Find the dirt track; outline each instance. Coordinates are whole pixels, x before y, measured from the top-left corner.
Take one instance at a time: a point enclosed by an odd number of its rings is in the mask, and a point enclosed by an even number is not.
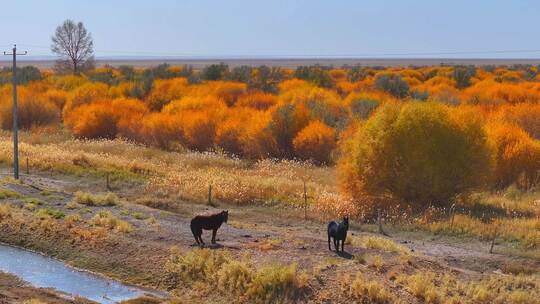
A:
[[[324,223],[298,220],[294,210],[263,207],[228,207],[230,211],[229,223],[218,231],[218,244],[214,248],[224,247],[239,256],[248,252],[256,265],[263,265],[271,263],[297,263],[301,269],[321,268],[319,283],[314,283],[313,290],[337,283],[336,274],[357,270],[370,271],[365,265],[358,265],[353,259],[355,255],[379,255],[384,257],[385,263],[383,274],[374,273],[373,276],[383,277],[394,270],[402,272],[410,272],[419,267],[440,272],[450,271],[465,277],[473,277],[486,273],[499,273],[504,264],[516,264],[527,265],[534,269],[540,269],[539,260],[512,257],[507,255],[486,253],[488,244],[478,242],[460,243],[442,239],[435,240],[404,234],[394,235],[394,240],[413,250],[412,266],[403,266],[395,254],[346,245],[347,253],[338,255],[328,250]],[[31,248],[67,261],[76,266],[99,272],[128,282],[164,290],[169,287],[164,276],[163,266],[173,245],[186,252],[195,245],[189,226],[189,221],[194,214],[215,212],[222,209],[197,204],[179,203],[176,210],[170,211],[159,210],[133,203],[137,197],[144,195],[144,189],[137,189],[118,191],[125,203],[112,207],[90,207],[82,217],[87,221],[102,209],[107,209],[118,217],[131,223],[135,229],[129,234],[111,233],[111,237],[103,243],[90,245],[83,242],[68,241],[62,236],[46,236],[27,230],[0,225],[1,241]],[[97,192],[105,189],[96,189],[96,182],[67,177],[22,176],[23,184],[6,182],[0,187],[17,192],[26,197],[38,198],[44,202],[42,206],[64,211],[66,215],[80,212],[65,207],[72,198],[76,189]],[[372,234],[353,229],[350,234],[356,236]],[[209,244],[211,233],[205,232],[202,238]],[[24,201],[14,199],[11,203],[23,207]],[[410,303],[415,303],[416,299],[403,295]],[[135,219],[134,214],[143,214],[145,219]],[[49,193],[43,197],[43,190]]]

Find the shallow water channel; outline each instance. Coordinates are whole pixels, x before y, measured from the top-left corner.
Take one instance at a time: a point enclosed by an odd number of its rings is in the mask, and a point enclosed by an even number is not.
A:
[[[147,292],[141,289],[127,285],[83,271],[77,270],[59,261],[40,254],[2,244],[0,244],[0,271],[11,273],[37,287],[53,288],[61,292],[66,293],[72,296],[80,296],[101,303],[110,304],[144,295]]]

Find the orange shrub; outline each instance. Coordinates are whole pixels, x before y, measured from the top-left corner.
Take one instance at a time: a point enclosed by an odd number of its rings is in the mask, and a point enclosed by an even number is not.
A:
[[[172,114],[181,113],[184,111],[224,111],[227,107],[223,100],[216,96],[212,95],[208,95],[200,97],[193,96],[189,95],[191,96],[186,96],[180,99],[174,100],[165,106],[162,110],[162,112]]]
[[[241,142],[242,134],[245,127],[244,125],[246,121],[232,118],[230,118],[219,124],[216,130],[216,134],[215,139],[216,145],[220,147],[225,151],[236,155],[240,155],[242,151]]]
[[[307,125],[309,121],[308,117],[308,113],[304,106],[296,106],[291,103],[282,102],[269,109],[271,117],[268,123],[267,127],[279,150],[279,157],[291,158],[294,156],[293,139],[296,137],[297,133]]]
[[[45,126],[59,121],[60,115],[60,111],[56,105],[50,101],[42,94],[26,87],[22,86],[18,88],[18,127],[24,129],[29,129],[35,126]],[[5,86],[0,93],[0,124],[3,130],[11,130],[13,125],[13,111],[12,86]]]
[[[326,164],[330,162],[332,152],[336,146],[336,133],[334,129],[319,121],[313,121],[298,133],[293,142],[296,155],[302,159],[311,160],[319,164]]]
[[[104,101],[81,105],[80,106],[69,112],[64,117],[64,123],[73,133],[76,137],[85,138],[115,138],[117,134],[117,122],[118,118],[111,105],[111,102],[105,101]]]
[[[204,112],[191,112],[185,114],[182,121],[185,138],[185,143],[188,148],[200,151],[206,151],[213,147],[216,129],[215,121],[210,113]]]
[[[486,127],[488,135],[496,150],[495,156],[496,158],[496,164],[494,172],[494,187],[498,189],[502,189],[514,184],[521,188],[529,188],[537,183],[538,175],[540,168],[540,144],[536,141],[532,140],[523,130],[514,125],[499,123],[492,123]]]
[[[308,120],[320,120],[330,126],[334,127],[344,125],[348,112],[341,101],[340,97],[333,91],[316,87],[299,87],[282,93],[280,99],[282,103],[289,103],[296,107],[298,112],[305,111]],[[305,123],[305,121],[300,121],[300,123]]]
[[[497,113],[494,118],[505,122],[518,125],[521,128],[534,138],[538,140],[540,139],[540,104],[520,103],[522,104],[510,105],[506,105],[501,107]]]
[[[278,157],[280,152],[278,143],[273,135],[269,126],[271,123],[271,112],[264,112],[256,111],[248,120],[244,121],[244,130],[242,133],[241,141],[242,147],[242,153],[245,157],[257,159],[272,157]]]
[[[479,82],[465,90],[463,93],[466,98],[468,103],[479,105],[500,105],[506,103],[514,104],[521,103],[538,103],[540,100],[540,94],[534,87],[521,83],[516,84],[512,83],[501,83],[491,80],[488,80]]]
[[[220,99],[224,101],[228,106],[234,105],[240,96],[246,94],[247,85],[243,83],[227,81],[210,81],[194,86],[190,94],[191,96],[200,97],[211,95],[215,96]]]
[[[113,110],[117,119],[117,135],[126,138],[141,141],[141,122],[145,116],[149,111],[145,103],[137,99],[132,99],[121,98],[113,100],[112,105]]]
[[[178,99],[185,95],[189,89],[188,88],[188,83],[187,79],[183,78],[174,78],[172,79],[161,79],[155,80],[152,88],[149,94],[146,99],[146,102],[150,110],[155,111],[159,111],[166,105],[174,99]]]
[[[54,76],[52,80],[53,83],[56,88],[62,90],[67,91],[71,91],[84,84],[87,82],[87,79],[81,76],[71,75],[66,75],[64,76]]]
[[[142,121],[141,132],[140,137],[144,143],[162,148],[167,150],[175,148],[175,144],[183,143],[185,141],[183,132],[181,119],[178,115],[174,115],[162,113],[152,113],[144,117]]]
[[[291,90],[292,90],[300,88],[304,88],[315,87],[314,85],[306,81],[294,78],[295,79],[286,80],[280,83],[278,86],[281,93]]]
[[[49,90],[44,93],[44,98],[49,101],[56,105],[59,109],[62,109],[67,101],[68,95],[66,91],[51,89],[53,90]]]
[[[91,102],[108,99],[108,87],[106,84],[99,82],[88,82],[78,87],[73,91],[70,94],[64,106],[63,111],[63,116],[65,116],[71,111],[82,105],[91,103]]]
[[[273,106],[273,105],[277,104],[278,98],[274,95],[260,92],[256,92],[256,93],[245,95],[239,98],[236,106],[243,107],[248,107],[253,108],[259,110],[266,110]]]

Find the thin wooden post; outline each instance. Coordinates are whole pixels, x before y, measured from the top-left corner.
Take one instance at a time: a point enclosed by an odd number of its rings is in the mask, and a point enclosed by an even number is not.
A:
[[[377,210],[377,214],[378,230],[379,234],[381,234],[387,236],[389,235],[383,230],[382,217],[381,212],[381,208],[378,208]]]
[[[489,253],[492,254],[493,252],[493,250],[495,243],[497,235],[497,226],[495,226],[494,231],[493,237],[491,243]]]
[[[451,213],[451,221],[450,226],[451,230],[453,228],[455,213],[455,205],[454,203],[451,207],[450,211]]]
[[[212,186],[210,183],[209,187],[208,196],[208,205],[212,206]]]
[[[304,196],[303,194],[304,200],[304,219],[307,220],[307,210],[308,206],[307,197],[307,193],[306,182],[304,179]]]
[[[26,157],[26,174],[28,175],[30,174],[29,169],[29,159],[30,158]]]

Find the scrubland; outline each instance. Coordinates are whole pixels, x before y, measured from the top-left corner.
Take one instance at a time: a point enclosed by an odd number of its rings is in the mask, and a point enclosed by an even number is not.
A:
[[[186,67],[161,66],[153,69],[101,68],[80,76],[56,75],[47,70],[21,86],[21,182],[10,178],[11,155],[9,85],[0,87],[0,166],[3,177],[0,186],[0,241],[43,252],[80,267],[135,284],[170,292],[170,300],[140,299],[129,303],[237,302],[254,303],[296,302],[335,303],[538,303],[540,257],[540,194],[537,190],[540,153],[537,107],[540,90],[537,66],[490,67],[344,68],[303,67],[293,70],[263,67],[232,69],[217,64],[198,72]],[[218,245],[203,249],[194,248],[188,221],[194,214],[230,209],[230,222],[218,231]],[[344,254],[327,251],[325,221],[349,214],[352,225]],[[388,236],[378,234],[377,213]]]

